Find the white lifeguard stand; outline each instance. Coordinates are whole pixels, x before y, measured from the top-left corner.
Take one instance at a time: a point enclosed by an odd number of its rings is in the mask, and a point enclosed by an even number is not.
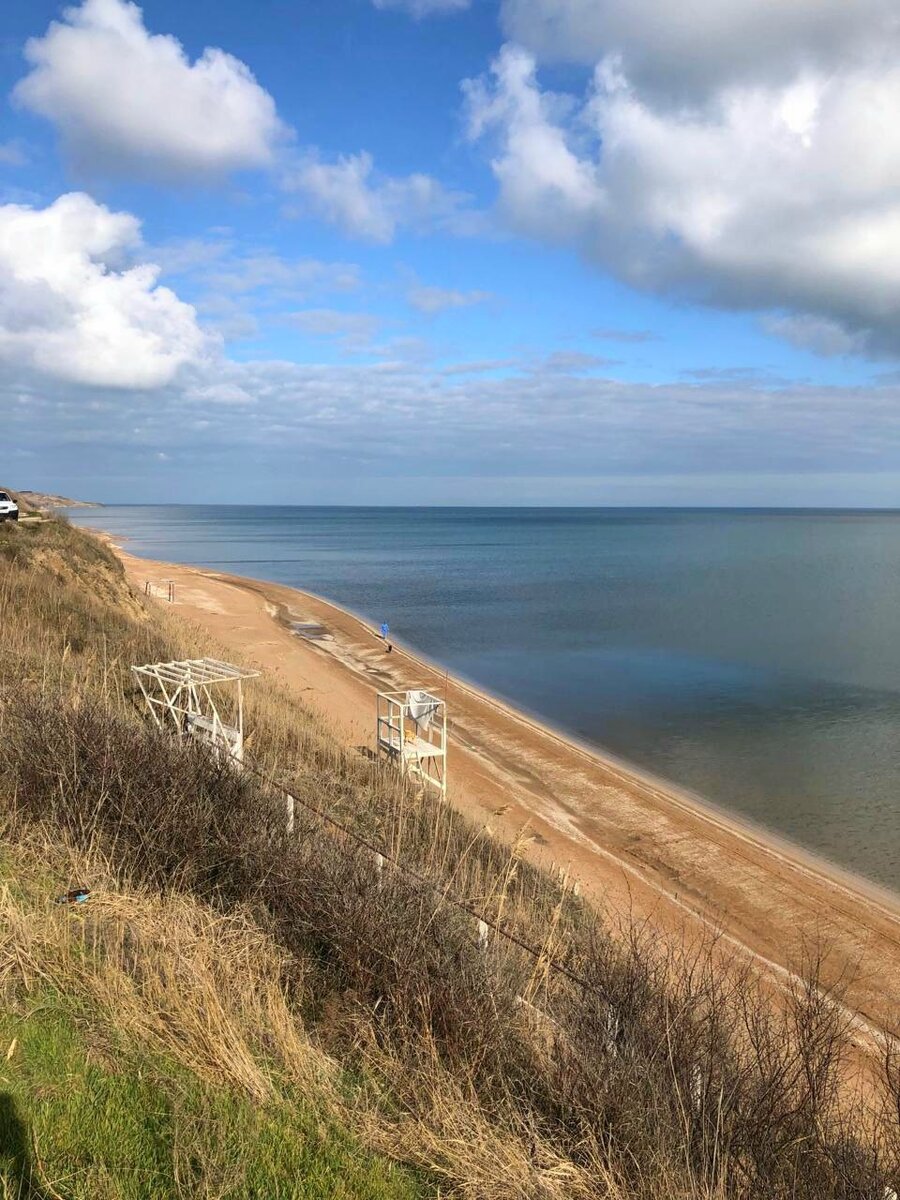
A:
[[[242,762],[244,741],[242,682],[259,674],[216,659],[205,658],[150,664],[131,667],[152,716],[160,730],[170,724],[180,736],[193,737],[210,747],[217,756],[224,755],[236,763]],[[224,722],[212,689],[232,684],[236,690],[233,724]]]
[[[379,754],[388,758],[402,773],[417,777],[438,789],[442,797],[446,796],[447,774],[447,712],[445,700],[419,688],[400,692],[377,694],[377,745]]]

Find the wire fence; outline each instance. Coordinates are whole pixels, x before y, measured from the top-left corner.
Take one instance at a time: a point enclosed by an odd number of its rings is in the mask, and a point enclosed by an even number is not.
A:
[[[549,971],[563,977],[586,992],[597,995],[612,1007],[611,997],[598,985],[588,980],[562,962],[547,953],[546,949],[534,945],[467,903],[447,894],[445,889],[369,840],[310,802],[296,796],[288,788],[245,759],[240,767],[264,783],[267,788],[277,792],[286,800],[286,829],[289,834],[294,833],[296,808],[298,804],[327,826],[355,845],[371,854],[378,872],[389,866],[421,886],[433,892],[445,903],[466,914],[476,922],[478,943],[484,949],[488,948],[490,932],[540,962]]]

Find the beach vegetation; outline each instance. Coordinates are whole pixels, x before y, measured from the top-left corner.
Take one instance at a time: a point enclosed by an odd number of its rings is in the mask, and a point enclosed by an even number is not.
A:
[[[439,1196],[486,1200],[882,1200],[898,1182],[900,1076],[890,1041],[863,1027],[820,981],[816,947],[791,979],[767,975],[713,932],[705,940],[602,912],[579,897],[566,879],[527,863],[527,832],[512,846],[335,738],[320,717],[269,679],[247,689],[248,768],[241,771],[149,724],[129,665],[217,652],[206,636],[132,593],[116,558],[93,538],[58,521],[37,530],[0,530],[0,779],[3,925],[0,934],[0,1073],[8,1126],[29,1130],[0,1163],[8,1194],[27,1154],[35,1187],[68,1196]],[[53,904],[51,899],[79,886],[91,889],[84,905]],[[116,1170],[118,1146],[142,1164],[143,1175]],[[76,1133],[91,1111],[103,1112],[105,1125]],[[289,831],[285,788],[297,802]]]

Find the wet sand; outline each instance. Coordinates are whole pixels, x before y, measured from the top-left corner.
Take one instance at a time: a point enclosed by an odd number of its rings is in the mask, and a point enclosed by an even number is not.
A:
[[[354,748],[375,749],[375,693],[415,686],[436,690],[446,697],[450,721],[448,800],[504,840],[525,836],[527,856],[542,865],[567,870],[606,911],[645,920],[662,933],[716,932],[724,946],[753,956],[779,983],[789,984],[811,955],[823,953],[822,981],[840,986],[861,1047],[879,1046],[882,1030],[900,1034],[900,898],[668,784],[578,742],[451,675],[395,642],[389,655],[375,630],[356,616],[323,599],[285,586],[138,558],[115,546],[133,583],[143,592],[145,582],[175,581],[176,603],[168,607],[215,636],[236,662],[262,670],[323,715],[337,737]],[[305,624],[316,628],[298,634],[293,627]]]

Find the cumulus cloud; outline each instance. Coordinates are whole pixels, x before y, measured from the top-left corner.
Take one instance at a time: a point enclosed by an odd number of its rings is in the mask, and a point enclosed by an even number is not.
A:
[[[821,74],[811,69],[787,83],[722,86],[710,92],[702,105],[671,105],[639,90],[612,59],[599,63],[588,93],[580,98],[551,94],[541,87],[532,55],[508,45],[493,64],[491,76],[466,84],[470,136],[491,138],[502,213],[518,231],[546,240],[577,245],[584,254],[641,287],[728,307],[780,311],[828,320],[869,348],[900,350],[900,123],[900,70],[894,58]]]
[[[315,153],[309,154],[284,173],[283,182],[284,189],[301,197],[309,211],[337,226],[348,235],[375,243],[388,244],[400,228],[408,228],[420,233],[434,228],[464,233],[473,220],[467,195],[447,189],[430,176],[422,174],[394,177],[376,171],[372,156],[366,152],[340,157],[336,162],[325,162]]]
[[[389,242],[395,233],[396,217],[388,211],[385,197],[368,182],[374,168],[371,155],[363,153],[344,157],[335,163],[323,163],[315,156],[310,156],[285,176],[284,185],[287,190],[305,197],[312,211],[352,235],[376,242]]]
[[[416,283],[407,292],[408,303],[414,308],[427,315],[435,315],[448,310],[470,307],[489,301],[492,297],[490,292],[479,290],[464,291],[420,284]]]
[[[0,206],[0,362],[33,368],[36,372],[69,382],[116,388],[155,388],[171,383],[181,366],[201,360],[210,348],[209,339],[198,326],[194,309],[157,282],[158,268],[150,264],[126,265],[140,243],[140,224],[131,214],[113,212],[81,193],[64,195],[44,209],[12,204]]]
[[[508,36],[543,60],[592,64],[609,55],[618,56],[628,77],[643,90],[690,96],[705,95],[710,88],[738,83],[785,83],[808,70],[824,71],[870,62],[873,57],[888,59],[900,43],[900,13],[894,0],[718,0],[699,3],[672,3],[668,0],[502,0],[502,22]]]
[[[440,14],[445,14],[462,11],[469,8],[472,0],[373,0],[375,7],[384,10],[392,9],[405,11],[417,18]]]
[[[13,91],[16,102],[54,122],[75,168],[83,172],[186,179],[215,177],[240,169],[269,166],[275,144],[283,132],[272,97],[257,83],[245,63],[219,49],[209,48],[192,64],[175,37],[151,34],[144,25],[141,8],[124,0],[86,0],[79,6],[65,10],[62,22],[53,22],[43,37],[31,39],[24,50],[32,69]]]

